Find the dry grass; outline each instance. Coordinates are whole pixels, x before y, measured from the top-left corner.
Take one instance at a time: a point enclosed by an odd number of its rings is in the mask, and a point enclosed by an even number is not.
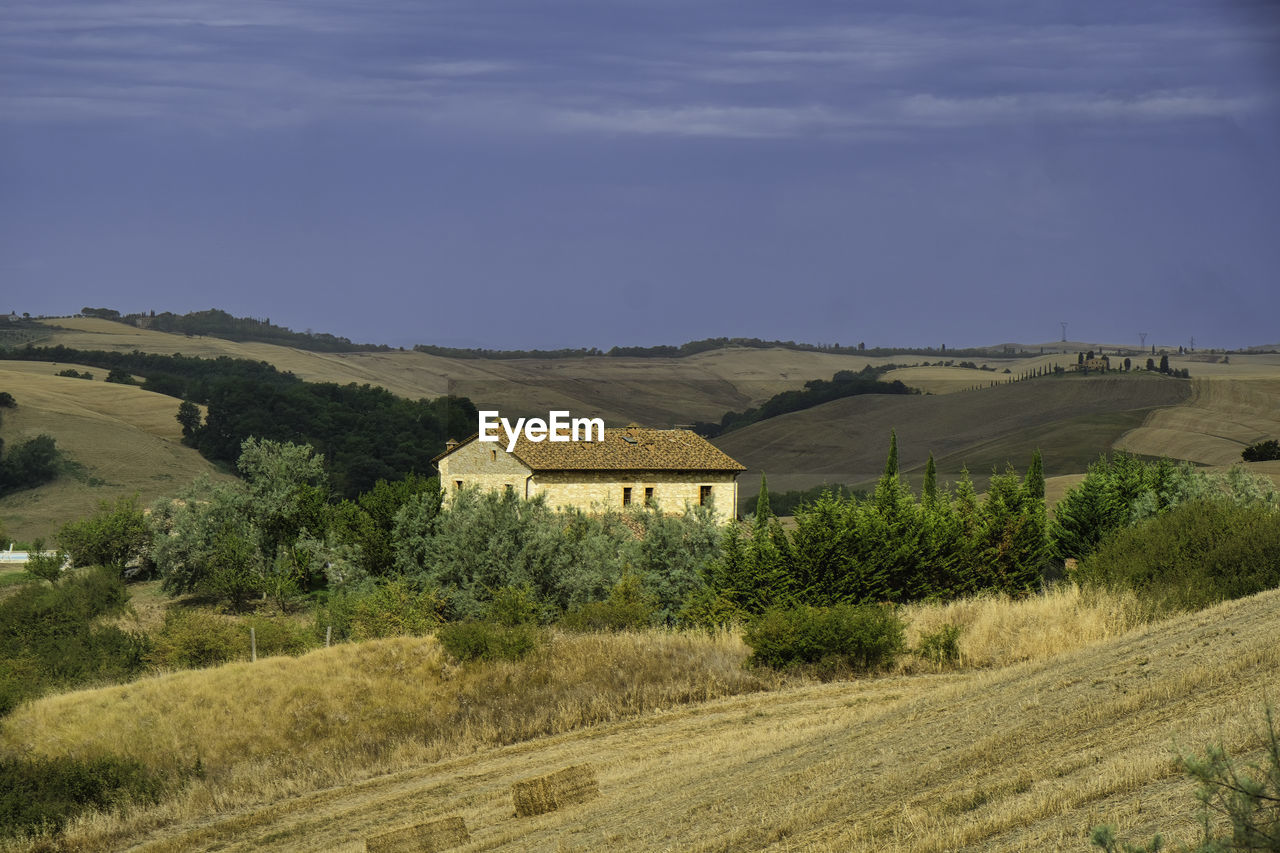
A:
[[[471,840],[464,821],[461,817],[454,816],[369,837],[366,841],[366,853],[437,853],[457,846]]]
[[[4,528],[12,537],[22,540],[51,536],[64,523],[93,513],[101,500],[139,494],[144,502],[175,492],[203,472],[217,478],[225,477],[195,451],[179,443],[181,430],[176,418],[178,400],[136,388],[102,381],[106,371],[74,365],[0,361],[0,388],[13,394],[19,405],[4,413],[0,437],[10,444],[48,433],[80,468],[76,474],[64,474],[48,485],[7,496],[0,503]],[[91,371],[97,377],[92,381],[55,376],[57,371],[70,367]]]
[[[546,775],[519,781],[512,785],[513,806],[517,817],[528,817],[543,814],[570,805],[583,803],[599,796],[598,781],[594,769],[589,765],[575,765]]]
[[[1118,637],[1152,620],[1152,611],[1132,592],[1101,592],[1064,584],[1043,595],[1015,600],[1003,595],[984,596],[940,604],[919,604],[905,607],[908,646],[915,647],[921,635],[933,632],[948,624],[962,628],[958,642],[961,666],[986,668],[1007,666],[1028,661],[1043,661],[1098,642]],[[903,663],[908,669],[919,670],[922,665],[917,658]]]
[[[1158,829],[1184,839],[1191,830],[1192,787],[1171,761],[1174,742],[1188,749],[1219,739],[1236,755],[1256,749],[1261,706],[1280,669],[1280,595],[1277,591],[1152,624],[1042,659],[967,673],[895,676],[731,696],[503,746],[479,746],[435,762],[419,747],[370,767],[351,767],[337,788],[281,777],[249,794],[228,784],[201,783],[179,798],[145,813],[85,817],[70,828],[66,847],[86,850],[135,845],[142,850],[360,850],[365,837],[395,826],[454,815],[464,818],[472,840],[460,850],[804,850],[809,851],[1088,850],[1087,833],[1096,822],[1116,822],[1131,839]],[[597,769],[600,796],[585,806],[515,821],[510,815],[513,783],[584,762]],[[40,719],[11,720],[5,737],[58,724],[54,709],[93,718],[95,691],[66,706],[46,702]],[[418,672],[408,666],[385,686],[390,704]],[[1092,612],[1064,596],[1054,613]],[[319,653],[290,663],[299,668],[326,657]],[[407,652],[414,644],[396,641],[380,647]],[[71,752],[75,744],[64,739],[51,748]],[[200,714],[185,706],[176,710],[191,720]],[[259,762],[256,773],[270,775],[273,765]],[[643,635],[621,645],[658,642]],[[348,721],[355,738],[363,718]],[[244,666],[223,669],[244,679]],[[513,681],[511,702],[523,702]],[[318,762],[330,759],[301,746]],[[132,713],[146,713],[141,696]],[[743,651],[729,642],[730,658]]]

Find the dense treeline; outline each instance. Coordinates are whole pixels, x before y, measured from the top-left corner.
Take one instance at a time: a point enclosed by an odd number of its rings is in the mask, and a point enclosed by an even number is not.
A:
[[[714,437],[772,417],[810,408],[842,398],[867,394],[918,394],[919,390],[911,389],[900,381],[884,382],[876,378],[897,366],[890,364],[875,367],[868,365],[858,372],[845,370],[836,372],[831,380],[811,380],[806,382],[803,389],[781,392],[759,406],[743,412],[726,412],[719,423],[698,422],[693,427],[694,431],[706,437]]]
[[[938,486],[932,456],[928,461],[922,495],[917,499],[899,478],[896,440],[893,436],[885,471],[872,495],[865,500],[828,494],[795,510],[795,528],[787,531],[772,514],[764,484],[750,531],[732,527],[722,543],[722,554],[707,579],[707,597],[694,606],[707,614],[750,615],[780,607],[837,605],[943,599],[990,591],[1022,596],[1039,587],[1050,555],[1046,530],[1042,465],[1038,452],[1023,479],[1010,470],[993,476],[985,500],[979,500],[966,473],[953,493]]]
[[[378,387],[306,382],[267,363],[221,357],[215,359],[134,352],[86,351],[57,346],[31,347],[0,354],[2,358],[86,364],[106,369],[121,382],[133,375],[143,376],[142,389],[183,399],[178,415],[185,441],[212,461],[233,466],[246,439],[255,437],[310,444],[329,459],[332,485],[341,496],[353,497],[372,488],[379,479],[398,479],[412,473],[425,474],[431,471],[430,459],[444,449],[445,438],[470,432],[477,413],[469,399],[449,396],[430,400],[406,400]],[[196,403],[208,407],[203,420]]]
[[[957,350],[928,348],[867,348],[863,343],[856,346],[842,346],[838,344],[814,344],[740,337],[716,337],[687,342],[680,345],[669,345],[613,347],[606,351],[595,348],[565,348],[550,350],[518,350],[470,349],[421,344],[414,346],[415,351],[451,358],[478,359],[566,358],[598,356],[642,358],[681,358],[704,352],[737,347],[762,349],[779,348],[801,351],[880,357],[902,354],[925,355],[944,353],[960,356],[989,356],[997,353],[1005,357],[1029,357],[1036,354],[1004,348],[998,350],[978,348]]]
[[[83,315],[122,322],[168,333],[191,335],[205,335],[238,342],[251,341],[293,347],[310,351],[329,352],[386,351],[392,349],[386,345],[355,344],[347,338],[326,333],[298,332],[271,323],[269,318],[236,317],[222,310],[213,309],[180,315],[169,312],[143,314],[137,313],[123,315],[112,309],[84,307],[80,310]]]

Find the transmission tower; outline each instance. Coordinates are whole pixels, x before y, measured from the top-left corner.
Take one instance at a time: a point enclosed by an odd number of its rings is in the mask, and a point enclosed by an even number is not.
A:
[[[1062,336],[1061,341],[1065,343],[1067,341],[1066,332],[1067,322],[1059,321],[1062,328]]]
[[[1148,333],[1144,332],[1139,333],[1141,344],[1141,348],[1144,352],[1146,348],[1145,345],[1145,341]]]

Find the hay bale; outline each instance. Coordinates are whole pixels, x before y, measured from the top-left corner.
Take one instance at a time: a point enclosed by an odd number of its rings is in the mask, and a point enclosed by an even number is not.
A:
[[[546,813],[567,805],[583,802],[595,798],[599,793],[595,772],[589,764],[568,767],[551,774],[518,782],[512,786],[512,794],[517,818]]]
[[[366,853],[436,853],[470,841],[470,837],[464,819],[458,816],[454,816],[392,831],[366,838]]]

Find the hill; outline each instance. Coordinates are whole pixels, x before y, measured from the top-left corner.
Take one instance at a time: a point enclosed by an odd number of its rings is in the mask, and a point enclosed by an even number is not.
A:
[[[72,828],[68,841],[81,847],[133,845],[140,850],[359,850],[368,834],[452,815],[465,817],[473,842],[461,850],[912,850],[1088,850],[1088,828],[1100,822],[1118,823],[1131,838],[1159,830],[1184,837],[1194,829],[1192,787],[1170,760],[1171,750],[1220,741],[1235,755],[1258,749],[1262,703],[1280,665],[1280,590],[1159,622],[1053,656],[996,669],[803,685],[735,696],[417,764],[361,781],[357,766],[342,786],[311,789],[305,761],[258,806],[215,801],[208,792],[124,818],[92,820]],[[207,713],[230,714],[226,735],[243,740],[254,753],[271,745],[258,733],[271,718],[297,719],[299,746],[312,737],[356,739],[377,718],[368,707],[349,720],[312,707],[326,682],[344,691],[354,683],[348,668],[362,656],[378,663],[374,680],[399,659],[402,673],[433,666],[400,640],[320,651],[300,659],[238,665],[44,700],[6,722],[4,742],[40,755],[82,749],[80,738],[102,739],[85,719],[133,720],[144,734],[146,714],[132,706],[164,707],[166,684],[185,697],[244,681],[236,690],[269,690],[252,708],[271,717],[234,721],[238,692],[219,694]],[[599,774],[600,798],[535,818],[513,818],[510,787],[520,780],[586,762]],[[292,691],[278,685],[292,666],[325,673],[314,689]],[[449,707],[427,704],[419,708],[427,732]],[[505,669],[493,677],[520,680],[518,669]]]
[[[750,468],[740,480],[743,493],[754,494],[762,471],[768,474],[771,490],[803,489],[826,482],[865,486],[882,473],[890,429],[898,431],[900,471],[907,473],[921,469],[932,451],[940,474],[955,477],[966,464],[976,479],[1009,461],[1022,469],[1037,446],[1042,450],[1047,475],[1078,473],[1128,431],[1140,427],[1155,409],[1179,405],[1190,397],[1191,387],[1187,382],[1150,374],[1097,377],[1044,378],[961,393],[904,397],[871,395],[846,399],[764,421],[718,438],[717,446]]]
[[[104,382],[105,371],[79,365],[0,361],[0,389],[11,392],[19,405],[5,412],[0,434],[8,444],[49,433],[74,464],[74,470],[43,487],[6,496],[0,504],[0,516],[9,535],[25,540],[52,534],[66,522],[90,514],[102,500],[138,494],[144,502],[174,493],[200,474],[225,477],[194,450],[180,444],[181,430],[175,418],[178,400],[135,387]],[[75,369],[95,374],[93,381],[55,376],[58,370]]]

